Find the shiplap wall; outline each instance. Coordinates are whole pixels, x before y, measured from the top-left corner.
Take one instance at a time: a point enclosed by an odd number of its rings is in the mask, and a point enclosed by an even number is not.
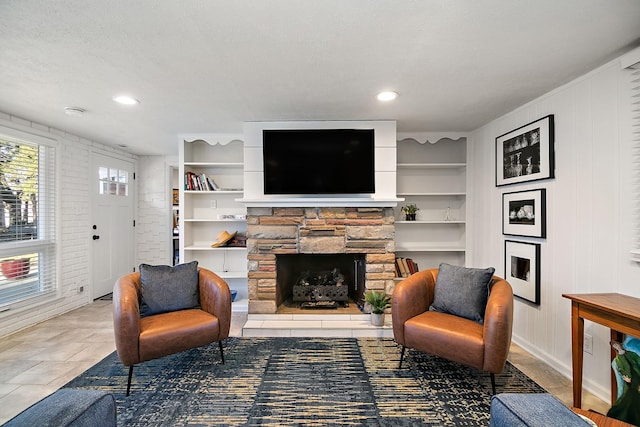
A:
[[[470,195],[469,242],[471,258],[469,266],[496,266],[497,274],[504,275],[504,239],[541,242],[541,304],[537,307],[516,300],[513,340],[571,379],[571,346],[570,301],[562,297],[564,293],[615,292],[640,297],[640,265],[630,260],[629,254],[637,227],[632,204],[632,161],[630,119],[630,98],[629,70],[621,70],[620,63],[616,60],[519,108],[473,132],[468,143],[468,191]],[[555,179],[499,187],[495,187],[495,137],[547,115],[555,115]],[[545,187],[547,191],[547,239],[514,238],[502,234],[502,193]],[[593,355],[584,354],[584,386],[605,400],[609,400],[610,376],[609,329],[586,321],[584,332],[593,336]]]

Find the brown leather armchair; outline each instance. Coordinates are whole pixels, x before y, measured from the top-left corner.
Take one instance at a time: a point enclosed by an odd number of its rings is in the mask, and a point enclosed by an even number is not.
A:
[[[509,351],[511,341],[513,317],[513,294],[510,283],[494,275],[490,285],[490,293],[486,307],[483,324],[450,314],[427,310],[433,301],[438,268],[417,272],[396,285],[392,299],[392,317],[394,340],[402,346],[399,368],[401,368],[406,347],[431,354],[490,373],[493,393],[495,395],[495,374],[501,373],[504,368]]]
[[[205,345],[218,341],[222,363],[224,363],[222,340],[229,336],[231,317],[231,294],[227,283],[216,274],[206,269],[198,268],[199,282],[199,299],[201,308],[188,309],[140,317],[140,306],[141,284],[139,271],[119,278],[114,287],[113,300],[113,315],[115,339],[117,353],[123,365],[129,366],[127,397],[129,394],[133,370],[135,364]]]

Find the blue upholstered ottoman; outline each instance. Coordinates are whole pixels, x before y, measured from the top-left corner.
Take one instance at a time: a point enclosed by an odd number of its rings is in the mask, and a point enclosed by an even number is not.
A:
[[[491,401],[490,418],[490,427],[538,426],[543,427],[553,426],[574,427],[584,427],[590,425],[556,398],[547,393],[529,394],[503,393],[493,396]]]
[[[114,396],[110,393],[97,390],[71,389],[60,389],[26,409],[6,423],[3,427],[13,427],[22,426],[26,427],[45,426],[65,427],[69,426],[78,427],[107,427],[116,426],[116,404]]]

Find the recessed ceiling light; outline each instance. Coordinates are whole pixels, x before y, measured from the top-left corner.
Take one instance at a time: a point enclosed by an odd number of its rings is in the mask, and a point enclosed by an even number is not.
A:
[[[140,101],[132,97],[125,95],[118,95],[113,98],[114,101],[125,105],[132,105],[139,104]]]
[[[82,108],[78,107],[73,107],[69,106],[64,108],[65,114],[75,117],[82,117],[86,110]]]
[[[394,100],[398,97],[398,93],[391,91],[386,91],[378,93],[377,98],[380,101],[385,101],[385,102]]]

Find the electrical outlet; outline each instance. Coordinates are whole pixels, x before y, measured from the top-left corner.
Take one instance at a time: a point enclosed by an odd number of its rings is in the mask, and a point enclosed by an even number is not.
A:
[[[210,208],[217,208],[217,200],[213,199],[214,200],[210,200]]]
[[[593,338],[592,336],[588,334],[584,334],[584,343],[583,348],[584,352],[592,355],[593,353]]]

